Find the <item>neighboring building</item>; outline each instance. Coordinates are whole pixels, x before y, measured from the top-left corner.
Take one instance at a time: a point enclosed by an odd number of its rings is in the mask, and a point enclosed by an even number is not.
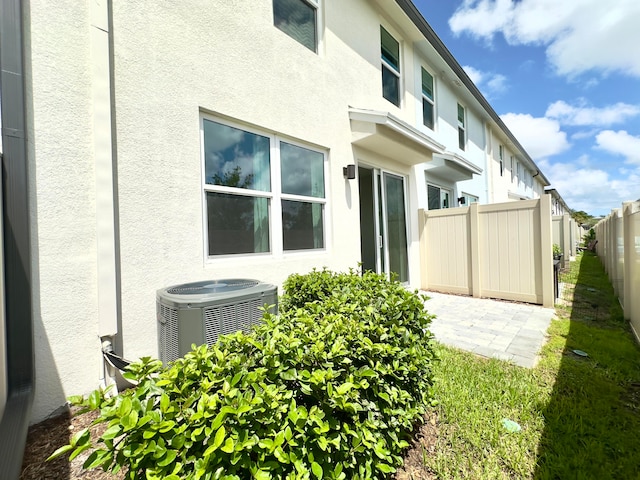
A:
[[[545,189],[545,193],[551,195],[552,199],[552,215],[557,216],[567,214],[571,214],[571,211],[562,197],[556,189],[552,188]]]
[[[63,404],[67,395],[89,392],[103,381],[102,341],[113,342],[116,352],[129,359],[158,354],[155,292],[169,284],[244,276],[280,285],[289,274],[324,267],[343,271],[361,262],[365,268],[393,275],[414,288],[420,285],[418,210],[540,197],[547,180],[410,1],[264,0],[249,2],[84,2],[63,2],[31,3],[26,17],[28,154],[30,184],[36,391],[32,421],[41,420]]]

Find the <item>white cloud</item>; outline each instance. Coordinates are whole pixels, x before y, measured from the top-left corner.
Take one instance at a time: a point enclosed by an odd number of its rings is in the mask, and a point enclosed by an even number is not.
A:
[[[573,163],[560,163],[552,164],[544,159],[539,165],[551,183],[560,193],[571,209],[585,211],[593,215],[601,215],[608,214],[613,208],[620,208],[622,202],[636,199],[638,195],[638,186],[640,182],[640,169],[630,171],[621,178],[614,178],[606,171],[600,168],[585,166],[586,161],[582,157]]]
[[[583,126],[608,126],[613,124],[625,122],[629,118],[636,116],[640,114],[640,107],[620,102],[612,105],[601,108],[591,107],[584,104],[577,106],[573,106],[561,100],[555,102],[548,107],[545,116],[551,118],[557,119],[562,125]]]
[[[465,0],[450,19],[449,24],[454,34],[468,33],[475,37],[491,41],[494,35],[500,32],[510,45],[547,45],[547,58],[560,75],[573,76],[595,69],[602,72],[619,71],[640,78],[640,57],[637,53],[637,46],[640,42],[640,29],[636,28],[640,21],[640,3],[636,0],[575,0],[569,1],[547,0]]]
[[[574,133],[570,136],[571,140],[580,140],[593,137],[601,130],[597,129],[592,129],[579,131]]]
[[[482,72],[475,68],[467,65],[463,66],[463,68],[474,84],[477,86],[482,82],[484,75]]]
[[[494,92],[501,92],[505,90],[507,85],[507,78],[503,75],[499,74],[495,74],[493,77],[486,82],[490,90]]]
[[[566,133],[560,130],[560,125],[557,120],[541,117],[534,117],[528,114],[522,114],[509,113],[500,116],[507,126],[529,154],[534,160],[549,157],[566,151],[570,146],[567,140]]]
[[[503,92],[507,89],[507,79],[504,75],[491,72],[483,72],[471,66],[466,65],[462,67],[472,81],[482,92],[485,97],[489,98]]]
[[[599,133],[596,137],[596,141],[599,148],[613,154],[625,157],[628,163],[640,165],[640,137],[636,137],[623,130],[618,131],[606,130]]]

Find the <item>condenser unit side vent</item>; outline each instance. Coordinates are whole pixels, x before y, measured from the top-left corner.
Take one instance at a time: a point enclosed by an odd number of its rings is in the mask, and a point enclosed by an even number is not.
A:
[[[178,352],[178,313],[177,309],[165,306],[158,302],[157,307],[159,322],[159,351],[169,358],[175,359],[179,357]]]

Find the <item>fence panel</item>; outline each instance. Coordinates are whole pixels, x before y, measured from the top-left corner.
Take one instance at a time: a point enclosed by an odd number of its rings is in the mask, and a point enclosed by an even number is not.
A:
[[[625,318],[629,320],[636,337],[640,343],[640,297],[638,293],[640,286],[640,202],[625,202],[622,209],[615,209],[594,227],[598,241],[596,251],[608,275],[615,292],[623,306]]]
[[[629,319],[637,337],[640,341],[640,296],[638,292],[640,288],[640,201],[634,213],[634,208],[631,204],[625,208],[625,238],[627,239],[625,251],[625,301],[624,306],[626,315]]]
[[[428,212],[428,220],[425,225],[424,251],[427,257],[421,260],[428,265],[426,272],[428,283],[434,290],[445,291],[450,293],[471,294],[470,242],[469,207],[432,211]]]
[[[546,306],[553,306],[552,235],[550,197],[544,194],[542,199],[486,205],[473,204],[469,207],[431,211],[421,211],[422,223],[421,245],[422,259],[422,288],[449,293],[457,293],[542,304]]]

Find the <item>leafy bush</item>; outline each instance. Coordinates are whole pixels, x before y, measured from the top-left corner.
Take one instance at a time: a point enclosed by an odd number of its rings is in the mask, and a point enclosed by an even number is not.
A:
[[[265,313],[264,322],[247,334],[241,332],[221,338],[215,346],[201,346],[164,369],[159,361],[146,358],[131,366],[125,376],[139,383],[136,387],[110,399],[98,391],[73,401],[101,411],[96,423],[108,423],[96,447],[90,444],[89,431],[81,431],[54,456],[72,450],[72,457],[87,449],[93,449],[84,468],[127,469],[127,478],[168,479],[386,479],[402,461],[401,452],[408,444],[408,436],[432,399],[430,315],[425,312],[422,298],[377,274],[333,273],[325,270],[303,275],[293,275],[285,282],[279,317]]]

